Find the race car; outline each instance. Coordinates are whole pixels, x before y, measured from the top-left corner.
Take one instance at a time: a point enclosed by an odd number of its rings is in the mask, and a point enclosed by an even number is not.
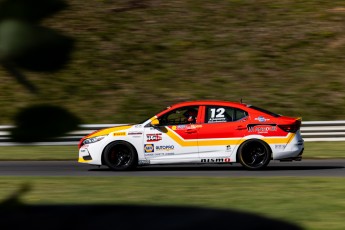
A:
[[[142,123],[117,126],[96,131],[82,138],[79,143],[79,158],[78,162],[101,166],[102,165],[108,166],[111,170],[129,170],[140,166],[160,164],[230,164],[238,162],[248,170],[257,170],[265,168],[271,160],[290,161],[301,161],[304,148],[304,142],[300,134],[301,118],[283,116],[252,105],[236,102],[208,100],[177,103],[169,107]]]

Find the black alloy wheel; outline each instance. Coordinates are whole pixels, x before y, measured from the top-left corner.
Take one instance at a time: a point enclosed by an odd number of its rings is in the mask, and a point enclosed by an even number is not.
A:
[[[245,142],[240,146],[238,154],[238,158],[241,165],[245,167],[246,169],[255,170],[263,169],[264,168],[269,164],[271,156],[271,152],[268,146],[263,141],[257,140],[250,140]]]
[[[104,163],[112,170],[118,171],[123,170],[127,170],[135,168],[137,165],[137,154],[133,146],[126,142],[122,141],[118,142],[114,142],[110,144],[105,148],[104,153]]]

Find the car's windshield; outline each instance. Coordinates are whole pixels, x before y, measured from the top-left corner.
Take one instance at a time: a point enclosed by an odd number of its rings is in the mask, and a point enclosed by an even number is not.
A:
[[[255,106],[249,105],[248,107],[261,112],[265,113],[274,117],[279,117],[282,115],[277,114],[261,108]]]
[[[145,122],[151,118],[155,115],[170,108],[171,107],[166,107],[166,108],[159,110],[155,113],[153,113],[153,115],[149,117],[147,117],[143,120],[135,124],[141,124]]]

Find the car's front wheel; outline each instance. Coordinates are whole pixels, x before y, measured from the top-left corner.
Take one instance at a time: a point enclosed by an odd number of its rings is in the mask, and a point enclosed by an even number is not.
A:
[[[127,142],[122,141],[118,141],[110,144],[105,148],[103,158],[105,164],[112,170],[118,171],[123,170],[127,170],[135,168],[137,165],[138,160],[137,154],[134,147],[130,144]]]
[[[257,170],[265,168],[269,163],[271,158],[271,152],[268,146],[263,141],[259,140],[248,140],[241,145],[238,152],[238,159],[242,166],[243,166],[247,169],[253,170]]]

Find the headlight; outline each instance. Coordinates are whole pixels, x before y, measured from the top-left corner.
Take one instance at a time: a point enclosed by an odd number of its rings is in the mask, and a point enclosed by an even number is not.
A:
[[[86,139],[83,141],[83,144],[88,144],[97,142],[105,138],[107,135],[103,135],[105,136],[98,136]]]

